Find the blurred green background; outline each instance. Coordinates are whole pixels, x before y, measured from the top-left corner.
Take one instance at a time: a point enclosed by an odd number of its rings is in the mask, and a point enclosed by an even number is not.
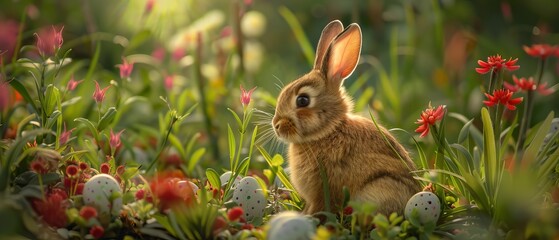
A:
[[[372,0],[367,1],[231,0],[166,0],[144,1],[100,0],[94,1],[78,0],[41,1],[3,0],[0,4],[0,45],[8,51],[3,54],[4,61],[11,59],[18,28],[23,28],[22,43],[32,45],[36,41],[33,33],[44,27],[64,26],[64,49],[72,48],[70,55],[74,64],[82,61],[80,66],[73,68],[61,77],[62,86],[73,74],[77,80],[85,76],[99,42],[100,46],[99,61],[92,78],[107,85],[111,79],[118,79],[118,67],[124,56],[136,62],[131,82],[118,82],[129,90],[129,95],[140,95],[152,100],[151,104],[137,106],[117,124],[119,128],[127,128],[139,123],[156,125],[158,112],[165,110],[167,106],[157,98],[167,94],[163,86],[165,76],[175,75],[172,92],[191,91],[186,98],[192,103],[200,101],[199,93],[194,90],[197,83],[191,65],[197,49],[202,51],[202,71],[212,128],[205,128],[219,139],[221,148],[226,149],[225,119],[232,123],[226,108],[240,109],[238,84],[248,87],[258,86],[253,106],[267,112],[273,112],[274,100],[279,92],[278,88],[310,70],[308,46],[314,48],[324,26],[332,20],[339,19],[346,25],[352,22],[360,23],[363,33],[362,62],[345,84],[357,102],[356,111],[367,114],[367,107],[371,106],[381,122],[389,128],[402,128],[411,133],[416,127],[415,121],[431,101],[433,105],[446,104],[451,112],[458,112],[469,118],[477,117],[484,98],[480,86],[489,78],[474,72],[478,59],[484,60],[491,55],[500,54],[505,58],[519,58],[520,70],[513,73],[520,77],[528,77],[536,73],[537,60],[524,53],[522,46],[537,43],[559,44],[559,6],[555,0],[513,1],[457,0],[424,1],[398,0],[394,1]],[[538,97],[532,123],[541,121],[549,111],[559,109],[557,93],[546,97]],[[547,63],[542,81],[556,89],[559,64],[555,57]],[[184,131],[190,134],[203,130],[203,114],[197,113],[190,120]],[[65,119],[71,124],[71,119],[88,114],[87,109],[81,106],[67,112]],[[89,81],[75,93],[86,97],[91,94],[93,81]],[[243,48],[244,69],[239,70],[238,46]],[[242,45],[230,37],[236,31],[242,32]],[[456,134],[461,127],[449,127],[448,134]],[[202,32],[202,44],[197,43],[196,32]],[[302,32],[292,31],[295,25],[301,27]],[[504,75],[505,81],[511,81],[511,75]],[[267,118],[263,117],[258,121],[266,122]],[[241,23],[241,30],[236,29]]]

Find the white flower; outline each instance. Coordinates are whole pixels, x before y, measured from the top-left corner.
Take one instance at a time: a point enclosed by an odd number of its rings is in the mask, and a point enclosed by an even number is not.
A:
[[[261,13],[256,11],[250,11],[246,13],[245,13],[242,19],[241,20],[241,29],[244,35],[248,37],[257,37],[263,34],[264,31],[266,26],[266,20],[265,16]]]
[[[244,60],[245,70],[250,73],[254,73],[255,72],[259,69],[263,59],[263,49],[262,45],[258,42],[252,41],[248,41],[245,43],[244,50],[244,56],[243,54]]]

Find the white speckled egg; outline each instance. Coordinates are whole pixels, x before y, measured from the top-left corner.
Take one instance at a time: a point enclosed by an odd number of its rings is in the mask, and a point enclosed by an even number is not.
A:
[[[243,177],[240,181],[234,191],[232,200],[239,206],[243,208],[244,212],[244,218],[248,221],[252,220],[256,218],[263,218],[265,208],[267,204],[266,198],[263,192],[256,179],[252,177]]]
[[[316,231],[316,227],[310,219],[301,214],[297,212],[291,211],[285,211],[273,216],[269,223],[270,227],[267,234],[267,239],[271,240],[290,239],[295,239],[299,240],[312,239]]]
[[[229,180],[230,180],[232,173],[231,171],[228,171],[224,173],[220,176],[220,181],[222,185],[221,188],[225,187]],[[231,186],[231,189],[235,189],[236,187],[243,177],[240,175],[238,175],[234,180],[234,181]]]
[[[419,221],[423,224],[430,222],[436,222],[440,216],[441,206],[440,202],[438,198],[435,194],[431,192],[424,191],[416,194],[411,197],[408,201],[406,205],[404,214],[407,220],[410,218],[414,209],[416,209],[419,217]]]
[[[197,185],[190,181],[182,180],[177,182],[177,185],[179,189],[185,188],[187,184],[190,185],[191,188],[195,196],[197,196],[197,195],[199,188]]]
[[[91,178],[85,183],[83,191],[83,200],[86,205],[94,206],[98,210],[100,215],[118,215],[122,207],[122,191],[118,183],[111,175],[105,174],[97,174]],[[114,199],[111,201],[112,197]]]

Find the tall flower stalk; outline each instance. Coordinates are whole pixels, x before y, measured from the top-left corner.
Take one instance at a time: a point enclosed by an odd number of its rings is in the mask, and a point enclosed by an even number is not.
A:
[[[524,111],[518,135],[518,140],[516,144],[516,164],[520,164],[524,155],[524,145],[526,141],[526,134],[530,125],[532,118],[532,113],[534,110],[534,93],[536,89],[540,88],[540,84],[542,79],[543,74],[543,70],[545,66],[547,58],[552,54],[558,51],[558,46],[551,46],[544,44],[536,44],[531,47],[524,46],[524,51],[529,55],[535,57],[539,57],[538,68],[536,75],[536,83],[535,88],[526,89],[526,104],[524,107]]]

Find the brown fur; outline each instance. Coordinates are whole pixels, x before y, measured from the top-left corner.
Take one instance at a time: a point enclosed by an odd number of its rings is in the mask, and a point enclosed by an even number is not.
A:
[[[304,213],[313,213],[325,210],[325,199],[320,168],[325,171],[331,196],[330,209],[335,212],[340,209],[343,200],[342,189],[346,185],[353,200],[375,202],[378,207],[378,212],[386,214],[393,212],[402,213],[408,199],[421,189],[410,173],[416,168],[404,148],[383,127],[377,128],[370,119],[352,115],[353,104],[342,85],[343,79],[350,75],[356,65],[361,47],[359,27],[354,24],[341,34],[341,23],[334,21],[325,28],[321,37],[314,69],[309,73],[287,85],[279,95],[275,115],[272,123],[278,137],[289,142],[288,158],[291,171],[291,179],[295,187],[306,202]],[[302,92],[310,96],[311,104],[307,107],[297,108],[295,100]],[[339,35],[344,38],[352,40],[336,44]],[[349,44],[359,44],[357,49]],[[353,42],[358,35],[359,43]],[[390,146],[382,135],[387,137]],[[320,44],[331,44],[326,47]],[[330,51],[337,51],[332,55]]]

